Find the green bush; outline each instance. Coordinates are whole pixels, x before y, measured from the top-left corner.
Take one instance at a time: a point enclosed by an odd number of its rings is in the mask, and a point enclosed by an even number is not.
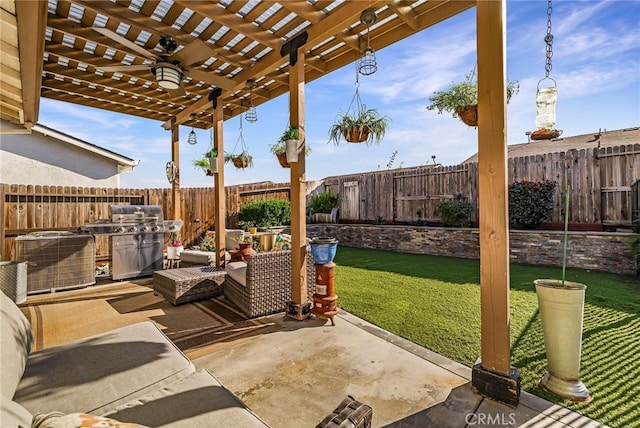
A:
[[[449,227],[469,227],[471,224],[471,214],[473,210],[472,205],[468,203],[454,200],[455,201],[446,201],[439,204],[437,208],[442,218],[443,225]]]
[[[555,182],[546,180],[538,182],[525,181],[512,183],[508,188],[509,210],[509,220],[510,224],[517,225],[528,229],[532,229],[549,220],[553,212],[554,191],[556,186]]]
[[[327,192],[317,194],[313,197],[311,201],[310,208],[312,213],[331,213],[333,208],[338,208],[339,204],[339,200],[338,195],[334,195],[329,191],[325,191]]]
[[[291,210],[290,201],[286,199],[271,199],[269,200],[254,201],[241,206],[239,214],[239,226],[246,230],[250,227],[256,227],[263,230],[270,227],[290,224],[291,214]]]

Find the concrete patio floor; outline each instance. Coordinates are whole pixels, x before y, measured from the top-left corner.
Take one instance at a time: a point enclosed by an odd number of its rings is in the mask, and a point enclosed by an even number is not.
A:
[[[513,408],[483,397],[471,388],[471,369],[389,333],[342,310],[335,319],[336,325],[332,327],[328,320],[313,318],[303,321],[294,320],[279,314],[268,317],[277,324],[267,333],[225,343],[207,354],[193,359],[198,368],[207,368],[268,424],[275,428],[313,427],[334,409],[348,394],[373,408],[373,427],[471,427],[476,426],[507,427],[601,427],[605,425],[523,391],[519,407]]]

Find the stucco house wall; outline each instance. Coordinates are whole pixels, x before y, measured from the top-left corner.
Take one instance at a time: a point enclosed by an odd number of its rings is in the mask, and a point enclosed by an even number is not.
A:
[[[118,188],[120,184],[120,173],[132,170],[138,162],[131,159],[41,125],[34,125],[30,133],[11,133],[10,129],[18,129],[6,122],[2,122],[3,133],[0,137],[0,182],[10,184],[91,187]]]

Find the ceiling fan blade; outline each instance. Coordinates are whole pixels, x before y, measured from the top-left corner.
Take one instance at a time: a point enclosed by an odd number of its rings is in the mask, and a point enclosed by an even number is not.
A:
[[[233,89],[237,85],[233,80],[220,76],[216,75],[213,71],[209,71],[194,69],[188,69],[190,70],[185,70],[185,74],[193,79],[197,81],[201,81],[220,88],[227,90]]]
[[[180,50],[174,53],[169,57],[172,59],[178,60],[183,67],[186,67],[192,64],[203,61],[211,57],[214,53],[209,44],[199,39],[196,39],[186,45]]]
[[[180,86],[176,89],[167,89],[168,94],[173,98],[184,96],[186,93],[183,87],[181,86]]]
[[[99,66],[95,67],[103,71],[110,72],[116,72],[125,71],[123,72],[132,71],[147,70],[154,65],[151,64],[139,64],[135,65],[129,65],[109,66],[103,67]]]
[[[129,40],[121,36],[113,31],[103,27],[92,27],[92,29],[109,38],[132,50],[145,57],[150,59],[155,60],[155,55],[151,53],[144,48]]]

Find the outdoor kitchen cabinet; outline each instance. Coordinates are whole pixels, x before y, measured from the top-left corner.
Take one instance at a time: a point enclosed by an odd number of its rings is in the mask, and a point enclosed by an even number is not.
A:
[[[164,237],[163,233],[141,233],[130,235],[115,235],[111,237],[112,241],[112,279],[123,279],[144,276],[151,276],[155,270],[162,270],[163,266],[163,243]]]

